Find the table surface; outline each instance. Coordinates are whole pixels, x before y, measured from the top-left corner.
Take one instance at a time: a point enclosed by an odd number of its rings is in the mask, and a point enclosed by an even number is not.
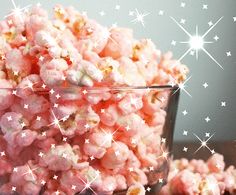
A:
[[[207,159],[211,156],[211,152],[206,148],[202,148],[197,152],[195,154],[195,152],[198,148],[200,145],[200,143],[184,142],[177,142],[173,144],[173,148],[174,158],[177,159],[181,158],[194,159],[192,158],[198,159],[202,159],[206,160]],[[226,164],[226,166],[232,165],[236,166],[236,141],[228,141],[226,142],[212,142],[208,144],[208,145],[211,150],[214,149],[215,151],[216,152],[224,155],[224,159]],[[186,152],[183,151],[184,146],[188,148],[188,151]]]

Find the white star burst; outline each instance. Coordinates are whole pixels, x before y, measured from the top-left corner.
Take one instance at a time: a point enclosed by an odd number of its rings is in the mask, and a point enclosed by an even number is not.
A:
[[[145,24],[144,17],[150,14],[151,13],[139,13],[138,9],[137,8],[135,9],[136,13],[136,18],[131,21],[132,22],[136,23],[139,22],[141,23],[144,28],[145,26]]]
[[[173,95],[179,90],[184,91],[188,96],[192,97],[190,93],[185,89],[186,85],[185,84],[191,79],[191,75],[190,77],[186,79],[183,83],[179,83],[178,86],[178,87],[173,94]]]
[[[50,126],[54,125],[58,127],[61,132],[62,132],[62,130],[60,124],[61,121],[65,122],[69,117],[70,116],[66,116],[60,119],[57,118],[53,110],[51,108],[51,112],[53,117],[53,122],[48,125],[49,126]]]
[[[107,133],[102,127],[101,130],[105,133],[105,137],[106,137],[104,141],[101,145],[102,146],[108,142],[109,141],[111,141],[115,143],[119,146],[119,144],[115,141],[113,137],[115,133],[119,130],[120,126],[113,132],[111,133]]]
[[[211,26],[202,36],[198,35],[198,26],[196,26],[196,31],[195,35],[191,35],[183,26],[172,17],[170,18],[188,35],[190,39],[186,42],[179,42],[181,43],[185,43],[189,44],[190,47],[189,48],[179,59],[180,62],[188,53],[189,53],[193,50],[195,50],[196,55],[196,59],[198,59],[198,51],[201,50],[205,52],[221,69],[223,69],[222,65],[204,48],[204,44],[211,43],[213,42],[210,42],[204,40],[204,39],[211,30],[221,21],[223,17],[219,18],[216,23],[212,25]]]
[[[210,149],[208,145],[207,146],[208,141],[212,138],[214,134],[211,135],[207,140],[203,140],[199,138],[200,137],[195,134],[193,134],[200,142],[201,145],[199,147],[194,153],[196,153],[202,148],[206,148],[212,153],[215,151],[211,149]]]
[[[91,184],[95,181],[100,174],[100,173],[97,169],[96,174],[96,176],[90,181],[86,182],[81,178],[79,176],[79,178],[84,184],[84,189],[83,187],[82,191],[80,191],[81,194],[84,190],[89,189],[96,195],[98,194],[91,188]]]
[[[37,170],[38,168],[31,169],[29,165],[27,164],[28,171],[22,174],[22,177],[24,175],[28,175],[28,174],[32,177],[34,181],[36,180],[34,175],[33,171]]]
[[[14,15],[18,17],[20,17],[21,21],[23,20],[22,16],[23,12],[27,10],[31,5],[28,5],[22,8],[16,6],[16,4],[14,0],[11,0],[12,3],[14,8],[12,9],[12,13],[9,14],[5,16],[5,18],[9,16]]]

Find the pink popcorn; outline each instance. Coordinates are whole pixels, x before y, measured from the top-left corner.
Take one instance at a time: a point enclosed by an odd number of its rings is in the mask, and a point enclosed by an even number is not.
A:
[[[99,117],[89,105],[89,107],[85,106],[86,107],[81,107],[79,112],[77,113],[75,117],[75,121],[77,124],[77,129],[76,133],[81,135],[88,131],[89,131],[90,128],[94,128],[97,127],[100,121],[100,119]]]
[[[110,56],[115,59],[117,59],[123,56],[127,56],[127,57],[131,56],[132,52],[132,44],[133,33],[130,29],[122,28],[112,28],[110,31],[110,38],[107,43],[102,53],[102,55],[106,56]]]
[[[100,87],[98,91],[95,87],[95,89],[93,89],[86,91],[88,90],[82,91],[86,93],[85,98],[89,103],[93,105],[93,104],[97,104],[102,101],[102,102],[110,99],[108,98],[111,98],[111,94],[108,88],[106,87]]]
[[[119,69],[120,74],[123,76],[124,82],[126,85],[131,86],[145,86],[146,84],[145,80],[144,79],[138,71],[138,69],[133,61],[127,57],[122,57],[118,60],[120,64]]]
[[[73,67],[67,71],[67,78],[69,82],[75,85],[79,85],[88,86],[90,87],[94,85],[94,81],[100,82],[101,81],[103,77],[102,73],[98,68],[88,61],[82,60],[73,68]]]
[[[68,144],[63,144],[65,145],[59,145],[54,148],[53,148],[44,155],[43,156],[41,160],[40,158],[40,164],[48,167],[48,169],[56,171],[62,171],[69,170],[71,167],[72,166],[77,163],[77,162],[80,158],[81,157],[76,154],[75,154],[72,147]]]
[[[154,112],[160,112],[160,108],[164,108],[165,107],[167,103],[168,97],[169,94],[165,92],[159,91],[158,92],[152,91],[154,92],[150,92],[150,94],[148,96],[144,97],[143,107],[143,111],[147,114],[149,114],[149,115]]]
[[[42,85],[43,84],[41,78],[40,79],[39,75],[35,74],[31,74],[28,76],[23,78],[21,82],[17,85],[17,90],[16,95],[21,98],[24,99],[25,99],[30,95],[36,94],[35,93],[35,89],[36,91],[38,87],[39,89]]]
[[[111,147],[107,149],[107,151],[101,160],[101,164],[104,168],[111,169],[122,168],[120,167],[124,166],[125,162],[128,158],[129,154],[129,150],[127,146],[123,143],[118,141],[114,143],[113,142]]]
[[[93,43],[92,46],[92,50],[97,53],[100,53],[104,48],[107,43],[109,35],[109,32],[107,28],[103,27],[99,24],[93,20],[91,20],[89,19],[85,21],[84,25],[80,26],[80,22],[79,24],[75,26],[76,28],[79,27],[79,39],[83,40],[81,41],[82,45],[87,43],[91,41]],[[82,51],[81,53],[83,53]]]
[[[188,166],[190,170],[194,171],[192,172],[197,172],[201,174],[207,174],[209,171],[208,167],[203,160],[198,160],[194,159],[190,161]]]
[[[98,191],[101,191],[102,194],[113,194],[113,191],[115,191],[117,187],[117,182],[115,177],[111,176],[105,176],[102,178],[102,182],[100,186],[99,187]]]
[[[113,83],[114,87],[116,85],[120,85],[124,83],[124,80],[120,72],[119,71],[119,67],[120,65],[118,61],[114,60],[113,59],[109,57],[106,57],[96,62],[98,65],[99,69],[101,69],[103,73],[104,76],[103,81],[104,85],[106,83]]]
[[[40,73],[40,75],[45,84],[50,86],[55,85],[59,85],[63,82],[63,78],[64,74],[63,71],[65,71],[68,67],[68,66],[65,60],[61,59],[54,59],[50,61],[45,63],[41,68]]]
[[[14,96],[12,94],[12,88],[13,88],[12,84],[8,81],[4,79],[0,79],[0,110],[4,110],[11,106],[12,105],[14,100]]]
[[[127,195],[145,195],[145,189],[142,184],[138,183],[137,183],[133,185],[128,188]]]
[[[200,182],[199,187],[201,191],[201,194],[204,195],[210,195],[221,194],[218,182],[215,178],[215,177],[211,175],[207,175],[205,179]]]
[[[170,181],[170,191],[175,194],[186,194],[193,195],[199,193],[198,185],[199,185],[200,180],[199,176],[194,174],[191,172],[187,170],[183,170],[175,177]]]
[[[221,172],[223,171],[225,167],[224,158],[222,155],[218,154],[214,154],[211,158],[208,159],[207,163],[208,167],[211,172]]]
[[[143,185],[146,185],[148,182],[146,174],[142,170],[138,168],[134,168],[130,167],[129,170],[130,171],[126,173],[127,182],[128,186],[130,186],[136,183],[139,183]]]
[[[133,113],[139,110],[143,107],[142,97],[135,94],[129,94],[119,102],[118,106],[123,113],[123,114],[127,115],[128,114]]]
[[[37,114],[46,112],[49,108],[50,105],[49,104],[48,100],[42,96],[39,96],[35,94],[28,96],[27,98],[21,101],[22,107],[23,107],[29,112],[32,114]]]
[[[38,31],[35,36],[35,40],[36,44],[42,47],[50,48],[56,46],[57,46],[57,42],[56,42],[55,38],[53,38],[50,34],[45,31]]]
[[[21,76],[25,76],[29,74],[31,70],[31,61],[24,56],[23,55],[21,51],[17,49],[13,49],[6,53],[6,68],[10,71],[17,73],[15,74],[20,74]]]
[[[111,105],[106,109],[103,110],[105,111],[101,111],[100,118],[101,122],[106,125],[109,126],[114,126],[117,120],[119,115],[118,110],[117,111],[116,105]]]
[[[13,112],[8,112],[4,114],[1,118],[0,124],[2,132],[5,134],[7,133],[16,132],[22,130],[23,126],[22,128],[22,123],[25,122],[26,122],[23,117],[22,114]]]
[[[85,176],[80,173],[79,171],[75,170],[68,170],[70,171],[63,172],[60,180],[61,188],[68,194],[74,194],[79,192],[83,190],[85,186],[84,182],[86,182],[86,180]],[[76,186],[73,188],[72,190],[72,186]]]
[[[118,125],[124,127],[125,130],[123,130],[127,132],[125,133],[131,136],[132,134],[132,136],[139,133],[142,129],[146,127],[143,120],[138,114],[132,113],[128,115],[121,116],[118,118],[117,123]]]
[[[88,137],[89,143],[84,143],[84,147],[83,148],[86,155],[92,156],[98,159],[101,159],[104,155],[106,152],[106,148],[112,147],[111,146],[112,141],[110,136],[111,134],[103,132],[96,132],[98,133],[93,133]]]
[[[154,43],[149,39],[143,39],[135,43],[133,50],[133,56],[132,56],[135,61],[139,60],[145,62],[155,61],[159,61],[161,53],[160,51],[156,49]]]
[[[117,174],[117,175],[114,176],[116,180],[116,190],[123,190],[127,189],[127,187],[126,178],[122,175]]]
[[[32,131],[28,129],[21,131],[21,133],[19,133],[16,137],[16,143],[21,147],[25,147],[31,145],[33,142],[37,137],[37,132]]]

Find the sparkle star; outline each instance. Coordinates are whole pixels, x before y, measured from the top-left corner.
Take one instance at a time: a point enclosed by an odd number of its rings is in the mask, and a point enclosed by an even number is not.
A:
[[[5,156],[5,154],[6,156],[5,151],[1,151],[0,154],[1,156]]]
[[[216,34],[214,37],[215,42],[216,41],[220,40],[219,39],[219,38]]]
[[[189,49],[188,47],[187,51],[177,60],[180,61],[188,54],[193,50],[194,50],[196,55],[196,59],[198,59],[198,54],[199,50],[201,50],[207,55],[222,69],[223,69],[222,65],[212,56],[204,46],[207,43],[211,43],[213,42],[205,41],[204,39],[213,28],[221,21],[223,17],[219,18],[203,35],[199,36],[198,33],[198,26],[196,26],[196,30],[195,35],[191,35],[181,24],[183,24],[185,21],[184,22],[182,18],[180,22],[180,23],[175,19],[172,17],[170,18],[183,30],[185,34],[187,34],[190,39],[188,40],[190,41],[181,42],[179,43],[189,44]]]
[[[207,88],[208,87],[208,83],[205,82],[203,85],[204,88]]]
[[[41,182],[42,185],[45,185],[46,183],[45,179],[44,181],[43,179]]]
[[[231,52],[229,51],[227,52],[226,53],[227,57],[230,57],[231,56]]]
[[[206,9],[208,9],[208,5],[204,4],[203,3],[202,9],[208,10]]]
[[[129,131],[131,129],[128,125],[125,127],[126,131]]]
[[[16,191],[16,187],[14,185],[11,190],[14,191]]]
[[[53,177],[54,180],[57,180],[58,178],[57,174],[56,176],[55,174]]]
[[[28,109],[28,104],[24,104],[24,109]]]
[[[158,15],[163,16],[164,15],[164,11],[163,10],[159,10]]]
[[[161,177],[159,180],[159,183],[163,183],[163,179]]]
[[[58,99],[61,97],[58,93],[56,96],[57,100]]]
[[[86,124],[83,126],[87,129],[89,129],[90,128],[89,124]]]
[[[212,26],[213,24],[213,22],[211,21],[207,23],[209,24],[207,25]]]
[[[116,5],[115,8],[116,10],[120,10],[120,5]]]
[[[185,24],[186,20],[185,19],[181,19],[180,22],[181,24]]]
[[[22,133],[21,134],[22,139],[24,137],[26,137],[26,133],[24,132]]]
[[[17,91],[15,90],[13,90],[12,93],[12,95],[16,95]]]
[[[136,18],[130,22],[138,23],[137,22],[141,23],[143,27],[145,26],[144,17],[145,17],[151,13],[138,13],[140,12],[136,9],[135,8],[136,14]]]
[[[184,116],[188,114],[189,113],[185,110],[182,112]]]
[[[36,120],[39,121],[41,120],[41,117],[39,116],[37,116]]]
[[[107,14],[103,11],[101,11],[98,13],[102,16],[106,15]]]
[[[41,151],[38,155],[39,156],[42,158],[44,155]]]
[[[171,45],[175,46],[176,45],[176,41],[172,40]]]
[[[233,17],[233,21],[236,22],[236,17]]]
[[[205,137],[210,137],[210,133],[205,133]]]
[[[85,139],[85,144],[89,144],[90,143],[89,139]]]
[[[63,137],[63,141],[66,142],[67,141],[67,137]]]
[[[11,13],[4,17],[6,18],[13,15],[20,18],[21,21],[23,21],[23,17],[22,16],[25,11],[27,11],[27,10],[31,5],[26,6],[22,8],[16,6],[16,4],[14,0],[11,0],[12,3],[14,8],[12,9],[12,13]]]
[[[13,167],[13,172],[17,172],[18,170],[18,168],[16,166],[14,169]]]
[[[154,167],[150,166],[152,167],[149,167],[150,172],[151,171],[154,171]]]
[[[224,101],[221,102],[221,107],[225,107],[226,106],[226,102]]]
[[[208,123],[211,119],[207,116],[205,119],[206,122]]]
[[[8,121],[12,121],[12,116],[10,116],[8,117],[7,118]]]
[[[183,135],[187,136],[188,135],[188,131],[184,130],[183,133]]]
[[[151,188],[149,187],[148,186],[146,190],[149,192],[151,191]]]
[[[56,93],[55,92],[52,88],[49,92],[52,94]]]
[[[183,149],[184,152],[187,152],[188,150],[187,146],[186,148],[185,146]]]
[[[207,140],[203,140],[199,138],[196,134],[192,134],[200,141],[200,145],[199,148],[194,152],[196,153],[202,148],[207,148],[212,154],[212,151],[207,144],[209,140],[213,137],[214,134],[210,136]]]
[[[185,2],[181,2],[180,7],[184,8],[186,5],[186,3]]]
[[[76,188],[75,184],[74,186],[73,184],[71,187],[72,190],[75,190]]]

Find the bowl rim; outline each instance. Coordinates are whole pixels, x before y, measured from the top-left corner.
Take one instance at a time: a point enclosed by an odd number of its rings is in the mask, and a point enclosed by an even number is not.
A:
[[[43,91],[47,91],[51,89],[86,89],[90,90],[95,89],[109,89],[113,90],[126,89],[130,90],[131,89],[175,89],[179,88],[178,85],[153,85],[149,86],[91,86],[93,87],[87,86],[52,86],[54,87],[46,86],[45,88],[41,87],[34,87],[32,91],[37,90]],[[0,91],[2,89],[10,90],[25,89],[32,89],[29,87],[0,87]]]

